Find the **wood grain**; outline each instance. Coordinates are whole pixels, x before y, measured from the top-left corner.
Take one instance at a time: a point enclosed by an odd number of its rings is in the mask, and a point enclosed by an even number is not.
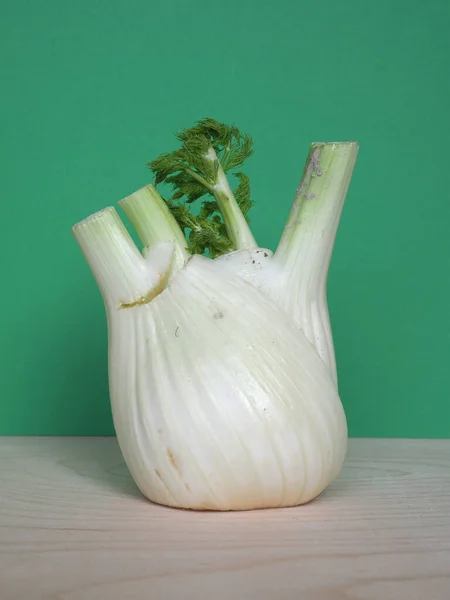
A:
[[[273,600],[448,600],[450,596],[450,440],[351,440],[348,458],[342,474],[319,499],[303,507],[235,513],[210,513],[181,511],[153,505],[140,495],[129,475],[114,438],[0,438],[0,600],[111,600],[120,599]]]

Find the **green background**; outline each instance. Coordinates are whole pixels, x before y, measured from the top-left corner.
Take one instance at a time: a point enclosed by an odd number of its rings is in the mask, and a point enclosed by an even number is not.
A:
[[[338,234],[329,280],[329,300],[339,367],[340,389],[352,436],[450,436],[450,321],[449,317],[450,195],[447,182],[450,126],[450,3],[446,0],[425,2],[414,0],[230,1],[57,0],[3,2],[0,23],[1,67],[1,148],[2,246],[0,434],[112,434],[107,384],[106,326],[100,293],[69,229],[75,222],[125,196],[150,180],[144,163],[174,146],[173,132],[205,116],[236,123],[254,137],[256,152],[248,164],[256,206],[251,217],[258,243],[274,249],[291,205],[310,142],[356,138],[362,146]]]

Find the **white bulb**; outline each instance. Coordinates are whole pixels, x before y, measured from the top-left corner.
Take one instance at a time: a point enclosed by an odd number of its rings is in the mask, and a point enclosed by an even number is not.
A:
[[[109,364],[112,408],[119,443],[127,464],[142,493],[155,502],[184,508],[226,510],[296,505],[307,502],[319,494],[339,472],[346,453],[347,431],[344,412],[331,376],[312,346],[289,316],[246,280],[231,274],[226,262],[195,256],[173,279],[166,289],[149,303],[125,309],[107,311],[111,337]]]
[[[347,449],[347,423],[337,389],[336,365],[326,297],[326,279],[338,223],[357,152],[357,143],[313,144],[299,189],[276,253],[258,247],[230,187],[214,150],[210,151],[207,177],[217,176],[214,186],[193,170],[195,188],[203,181],[222,215],[228,239],[224,246],[238,249],[213,260],[188,252],[184,233],[155,187],[149,185],[119,202],[145,245],[141,255],[113,207],[95,214],[75,226],[73,232],[93,272],[103,296],[108,319],[110,395],[115,428],[126,463],[141,492],[154,502],[189,509],[236,510],[297,505],[310,501],[323,491],[340,471]],[[215,231],[190,218],[194,234],[214,236]]]

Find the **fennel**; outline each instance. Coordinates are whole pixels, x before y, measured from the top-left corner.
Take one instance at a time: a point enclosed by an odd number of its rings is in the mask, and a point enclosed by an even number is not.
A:
[[[141,255],[112,206],[74,225],[73,232],[102,292],[108,318],[110,395],[115,429],[127,465],[142,493],[155,502],[184,508],[230,510],[303,504],[318,495],[340,471],[346,452],[348,427],[338,393],[334,350],[326,298],[326,278],[341,211],[357,155],[357,143],[349,142],[312,144],[294,204],[276,252],[257,246],[248,224],[248,212],[252,205],[249,180],[240,168],[252,152],[250,137],[212,119],[205,119],[192,128],[178,133],[180,148],[149,163],[156,181],[119,202],[145,246]],[[164,199],[155,187],[163,183],[172,186],[172,196]],[[234,191],[228,179],[235,175]]]

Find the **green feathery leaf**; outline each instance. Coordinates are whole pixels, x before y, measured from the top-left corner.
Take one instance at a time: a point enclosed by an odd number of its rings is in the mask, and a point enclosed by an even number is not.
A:
[[[248,221],[247,214],[252,205],[249,178],[243,172],[231,173],[238,167],[253,153],[251,137],[241,134],[235,125],[229,126],[210,118],[206,118],[199,121],[194,127],[180,131],[176,136],[181,143],[181,147],[152,161],[148,165],[155,177],[155,186],[164,183],[170,185],[173,190],[171,197],[166,201],[173,215],[185,233],[188,243],[189,252],[202,254],[206,251],[213,258],[233,249],[216,201],[204,198],[197,215],[191,212],[190,207],[195,201],[206,196],[214,196],[214,189],[221,168],[224,173],[234,174],[239,181],[234,194],[239,207]]]
[[[249,221],[247,215],[253,203],[250,197],[250,184],[249,177],[245,174],[241,172],[237,172],[235,175],[238,179],[239,183],[234,193],[235,198],[241,210],[247,221]]]

